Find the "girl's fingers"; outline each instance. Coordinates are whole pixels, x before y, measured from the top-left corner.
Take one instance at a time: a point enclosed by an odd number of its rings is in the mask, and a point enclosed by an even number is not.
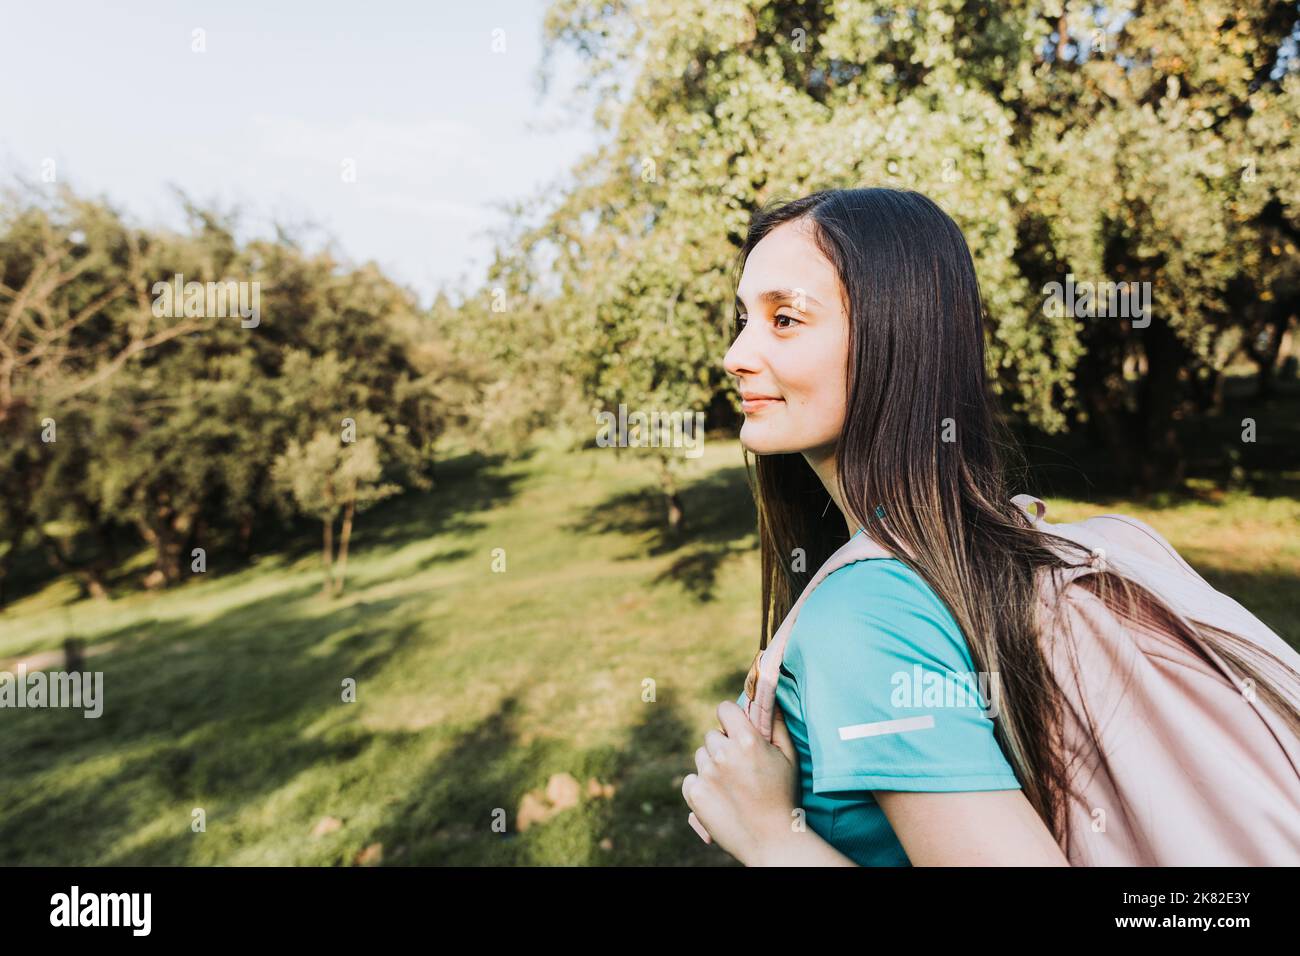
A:
[[[688,816],[688,822],[706,844],[710,844],[712,840],[707,831],[699,821],[693,809]],[[682,789],[683,795],[689,807],[691,805],[690,792],[693,785],[698,779],[697,774],[687,774],[683,780]]]
[[[775,709],[772,743],[792,762],[797,763],[797,752],[785,721],[783,711],[779,707]]]
[[[712,756],[704,745],[697,749],[695,756],[696,758],[697,771],[701,774],[705,773],[706,768],[711,768],[713,764]]]
[[[728,740],[727,736],[723,732],[716,730],[710,730],[705,735],[703,748],[707,753],[709,757],[716,759],[721,749]]]
[[[693,810],[688,816],[688,822],[696,831],[705,844],[711,844],[711,838],[708,832],[699,822]]]

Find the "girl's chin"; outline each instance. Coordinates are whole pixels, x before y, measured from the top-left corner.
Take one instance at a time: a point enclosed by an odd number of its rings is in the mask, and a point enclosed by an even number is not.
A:
[[[789,442],[782,441],[776,436],[765,433],[769,430],[760,427],[755,427],[756,423],[747,423],[742,426],[739,435],[740,443],[751,453],[757,455],[763,455],[786,454],[796,450],[791,447]]]

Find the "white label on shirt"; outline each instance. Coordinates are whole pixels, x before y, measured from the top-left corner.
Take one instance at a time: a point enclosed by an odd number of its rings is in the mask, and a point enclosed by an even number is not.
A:
[[[840,740],[847,740],[870,736],[899,733],[908,731],[928,729],[935,727],[934,715],[924,715],[924,716],[905,718],[846,726],[838,728]]]

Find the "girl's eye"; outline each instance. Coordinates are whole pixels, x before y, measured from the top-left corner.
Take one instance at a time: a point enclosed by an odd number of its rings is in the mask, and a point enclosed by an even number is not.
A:
[[[801,320],[797,319],[795,316],[784,313],[777,313],[774,318],[775,327],[781,329],[787,329],[791,328],[793,324],[801,324]],[[738,313],[735,318],[737,332],[742,331],[745,327],[748,321],[748,313]],[[787,324],[779,324],[781,320],[785,320]]]

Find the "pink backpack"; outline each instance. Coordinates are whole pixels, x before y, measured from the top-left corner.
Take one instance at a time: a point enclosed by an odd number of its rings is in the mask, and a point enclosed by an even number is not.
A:
[[[1035,527],[1083,545],[1092,552],[1093,562],[1043,579],[1041,610],[1054,606],[1058,590],[1069,588],[1062,606],[1070,627],[1054,629],[1047,657],[1065,697],[1063,730],[1072,792],[1064,850],[1073,866],[1300,865],[1300,737],[1199,637],[1192,648],[1174,634],[1121,621],[1085,587],[1070,587],[1078,577],[1107,569],[1146,587],[1182,617],[1231,632],[1249,641],[1241,653],[1277,681],[1296,706],[1300,706],[1300,654],[1237,602],[1212,588],[1152,527],[1130,516],[1106,514],[1075,523],[1054,524],[1044,521],[1045,503],[1023,494],[1012,501],[1032,514]],[[857,561],[893,556],[867,534],[858,534],[829,557],[804,589],[767,648],[757,656],[746,684],[749,719],[770,742],[779,669],[798,612],[814,589],[834,570]],[[1080,708],[1085,700],[1100,739],[1094,743]],[[1072,643],[1078,675],[1066,655],[1066,643]],[[1098,760],[1099,751],[1107,756],[1110,772]],[[1283,664],[1257,653],[1267,650]]]

